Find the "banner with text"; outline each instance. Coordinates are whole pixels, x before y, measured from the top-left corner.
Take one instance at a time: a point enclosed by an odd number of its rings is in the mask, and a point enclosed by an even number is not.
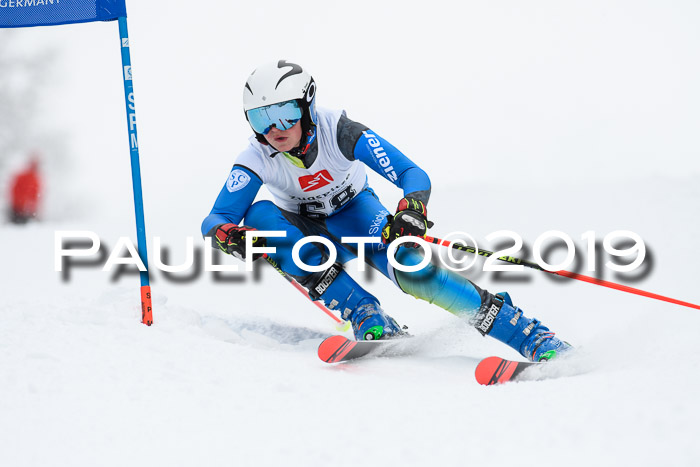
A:
[[[0,28],[43,26],[99,21],[115,20],[119,17],[126,17],[125,0],[0,0]]]

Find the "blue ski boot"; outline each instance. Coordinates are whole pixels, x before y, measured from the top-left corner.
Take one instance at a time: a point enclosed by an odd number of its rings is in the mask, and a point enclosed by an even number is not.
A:
[[[510,297],[506,292],[495,295],[487,294],[485,299],[474,320],[474,325],[482,335],[489,335],[513,348],[530,361],[538,362],[550,360],[572,349],[571,345],[557,338],[547,327],[543,326],[539,320],[526,318],[520,308],[514,306]]]
[[[393,318],[385,314],[376,300],[370,299],[364,299],[353,311],[347,310],[342,317],[346,320],[350,319],[356,340],[373,340],[397,337],[405,334]]]
[[[372,340],[389,338],[405,334],[395,320],[384,313],[375,297],[360,286],[344,271],[341,263],[336,263],[325,271],[315,273],[306,278],[303,283],[309,290],[310,297],[314,300],[322,300],[329,309],[339,311],[343,319],[350,320],[356,340]]]

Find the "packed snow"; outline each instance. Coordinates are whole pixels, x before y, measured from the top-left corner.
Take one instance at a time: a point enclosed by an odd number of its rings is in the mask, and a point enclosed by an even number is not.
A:
[[[318,81],[318,105],[346,109],[350,117],[369,125],[428,171],[434,186],[429,211],[435,237],[466,230],[487,250],[499,246],[485,237],[502,229],[518,233],[530,252],[537,238],[549,230],[563,231],[575,241],[578,272],[700,305],[696,260],[700,235],[700,143],[696,136],[700,118],[698,5],[692,2],[541,2],[376,4],[362,0],[340,8],[331,2],[241,4],[218,1],[205,7],[178,0],[162,11],[153,4],[129,3],[129,20],[150,263],[155,259],[154,237],[159,237],[170,265],[187,260],[187,238],[193,236],[196,268],[170,274],[151,268],[154,325],[140,324],[139,279],[133,268],[101,270],[121,236],[136,242],[117,27],[114,22],[0,32],[0,40],[11,37],[24,53],[49,50],[55,55],[55,78],[36,111],[37,127],[64,134],[65,142],[41,143],[46,189],[40,222],[0,228],[0,466],[244,465],[454,465],[691,466],[700,463],[697,422],[700,417],[700,310],[532,271],[499,274],[482,271],[483,259],[464,275],[492,292],[507,290],[526,315],[537,317],[578,349],[572,357],[550,365],[527,381],[489,387],[479,386],[472,375],[479,360],[491,355],[521,359],[513,350],[476,332],[464,319],[406,295],[382,276],[358,272],[354,261],[346,267],[420,343],[412,355],[328,365],[315,352],[322,338],[337,333],[334,323],[265,263],[254,272],[204,272],[200,227],[249,133],[239,100],[245,78],[260,62],[283,57],[306,66]],[[644,240],[648,254],[637,272],[614,273],[601,243],[606,235],[618,230],[633,231]],[[92,231],[100,238],[103,251],[56,271],[56,235],[62,231]],[[390,211],[402,193],[372,173],[369,180]],[[596,273],[586,271],[586,231],[598,240]],[[22,156],[15,153],[0,181],[1,187]],[[566,256],[560,247],[551,253],[552,263]],[[215,257],[225,265],[237,264],[234,258]]]

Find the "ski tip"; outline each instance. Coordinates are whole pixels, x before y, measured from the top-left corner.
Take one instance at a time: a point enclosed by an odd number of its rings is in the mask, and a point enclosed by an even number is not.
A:
[[[478,383],[482,385],[492,385],[509,381],[512,377],[518,363],[503,359],[499,357],[492,356],[484,359],[478,364],[475,370],[475,376]]]
[[[352,341],[341,335],[334,335],[323,340],[318,348],[318,355],[321,360],[330,363],[338,361],[349,351],[349,345]]]

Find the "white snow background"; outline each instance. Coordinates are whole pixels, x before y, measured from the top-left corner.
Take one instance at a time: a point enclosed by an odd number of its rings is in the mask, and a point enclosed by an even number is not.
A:
[[[116,22],[0,31],[0,37],[19,39],[19,53],[54,50],[57,64],[36,126],[66,134],[71,167],[51,166],[52,146],[41,147],[47,184],[43,222],[22,226],[0,225],[0,466],[383,465],[602,465],[699,465],[700,311],[575,281],[553,279],[533,270],[499,279],[493,273],[473,272],[469,277],[492,292],[507,290],[528,316],[536,316],[580,350],[570,362],[548,368],[554,378],[490,387],[479,386],[472,375],[477,361],[490,355],[518,358],[517,354],[439,308],[406,296],[385,279],[351,272],[379,297],[385,309],[424,343],[417,355],[331,366],[315,357],[320,339],[336,332],[332,322],[267,266],[256,282],[249,273],[227,274],[240,282],[217,283],[209,272],[180,284],[153,270],[154,326],[141,325],[138,278],[128,274],[115,281],[98,267],[73,269],[67,281],[54,268],[54,237],[57,230],[91,230],[111,249],[120,236],[135,237],[119,43]],[[504,228],[519,233],[530,248],[540,234],[556,228],[575,239],[577,262],[586,259],[582,233],[594,230],[598,239],[620,228],[640,234],[649,250],[644,279],[630,282],[605,268],[606,253],[597,266],[603,278],[700,304],[698,261],[700,178],[700,3],[685,1],[330,2],[184,2],[128,2],[129,24],[150,259],[155,235],[171,250],[171,264],[184,262],[187,236],[202,250],[199,229],[250,132],[241,109],[242,88],[248,74],[260,63],[283,57],[309,68],[318,83],[318,105],[343,109],[393,143],[428,172],[434,184],[429,210],[435,236],[467,230],[488,250],[487,234]],[[391,211],[402,194],[394,186],[370,173],[370,181]]]

